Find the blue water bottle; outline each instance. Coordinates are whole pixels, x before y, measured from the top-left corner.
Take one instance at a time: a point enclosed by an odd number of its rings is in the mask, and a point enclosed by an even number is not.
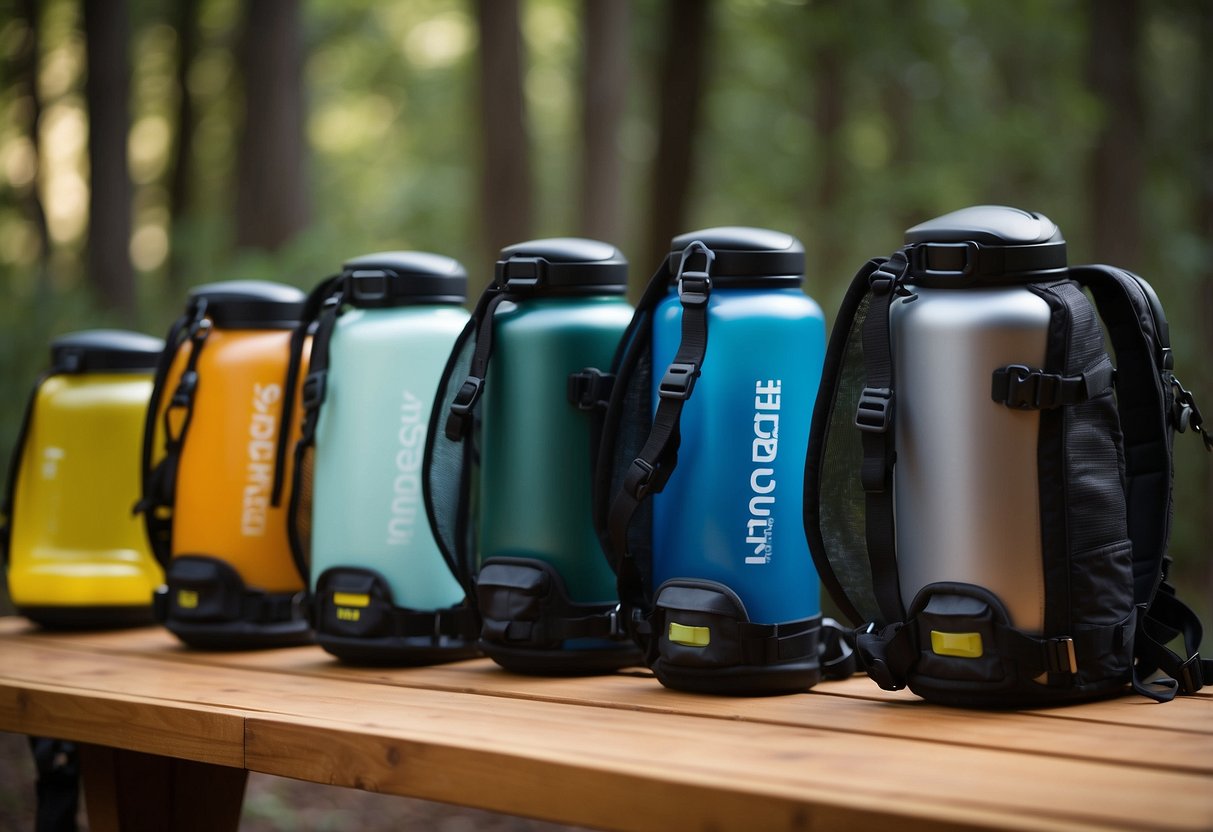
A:
[[[825,349],[825,321],[820,307],[803,293],[804,249],[794,237],[770,230],[732,227],[708,229],[675,237],[669,258],[639,306],[653,302],[649,332],[631,330],[629,351],[643,354],[646,335],[651,339],[651,370],[646,373],[647,357],[621,360],[605,431],[624,437],[614,443],[613,501],[605,517],[607,545],[620,578],[620,594],[657,677],[669,687],[721,693],[764,694],[804,690],[821,676],[817,650],[821,626],[819,586],[802,527],[803,463]],[[638,419],[636,408],[645,406],[653,421],[642,443],[626,445]],[[648,379],[641,400],[636,379]]]

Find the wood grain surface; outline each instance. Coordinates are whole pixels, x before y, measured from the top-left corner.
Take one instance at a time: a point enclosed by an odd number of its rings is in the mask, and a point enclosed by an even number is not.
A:
[[[971,711],[930,706],[907,692],[883,692],[865,678],[823,683],[803,694],[757,699],[698,696],[665,690],[642,668],[594,678],[535,678],[509,674],[484,659],[425,669],[348,668],[315,647],[231,653],[189,650],[160,628],[85,634],[46,633],[10,617],[0,620],[0,730],[47,735],[121,749],[387,793],[413,796],[581,825],[622,829],[962,829],[1213,829],[1213,696],[1208,692],[1161,705],[1130,695],[1099,703],[1017,712]]]

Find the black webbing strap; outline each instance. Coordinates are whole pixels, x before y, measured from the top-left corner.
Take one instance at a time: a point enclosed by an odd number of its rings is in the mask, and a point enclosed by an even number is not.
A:
[[[626,553],[628,532],[634,513],[649,495],[661,492],[677,464],[677,454],[680,443],[680,420],[683,407],[692,394],[695,381],[701,372],[708,341],[708,307],[712,286],[710,274],[715,255],[707,246],[694,240],[683,250],[675,276],[682,312],[680,341],[673,360],[667,369],[658,387],[658,403],[649,434],[639,454],[632,462],[624,477],[620,491],[613,497],[608,516],[608,537],[613,551]],[[625,555],[620,564],[620,583],[636,578],[633,560]],[[687,268],[691,258],[697,256],[703,259],[702,267],[696,270]],[[628,575],[622,570],[633,570]]]
[[[1056,678],[1074,677],[1081,664],[1089,665],[1092,657],[1103,657],[1111,654],[1128,644],[1136,628],[1136,614],[1120,622],[1079,630],[1071,636],[1053,637],[1034,636],[997,621],[988,622],[993,630],[996,654],[1009,658],[1023,678],[1036,678],[1044,673]],[[864,668],[880,687],[887,690],[900,690],[906,686],[907,680],[919,658],[919,648],[915,638],[916,627],[912,618],[909,622],[893,624],[880,631],[870,629],[857,634],[857,650]],[[1152,698],[1158,698],[1157,694],[1145,693]]]
[[[158,364],[145,424],[143,442],[143,494],[133,511],[143,514],[149,544],[158,562],[166,569],[170,559],[177,472],[181,454],[192,417],[198,382],[197,364],[211,327],[206,311],[206,299],[195,299],[189,306],[185,315],[174,322],[166,339],[166,346]],[[184,369],[162,415],[165,455],[156,465],[151,465],[157,417],[166,388],[168,376],[178,350],[188,342],[191,348]]]
[[[890,305],[900,289],[908,264],[905,252],[900,250],[869,276],[871,298],[862,331],[865,387],[861,393],[854,423],[862,433],[863,459],[861,469],[861,483],[865,493],[866,540],[875,597],[886,622],[904,620],[905,613],[901,598],[896,564],[893,489],[895,406],[895,386],[889,324]]]
[[[1104,354],[1093,367],[1077,376],[1065,376],[1049,373],[1023,365],[1009,365],[995,370],[992,375],[991,396],[994,401],[1013,409],[1052,409],[1084,402],[1111,388],[1115,371],[1110,359]]]
[[[9,462],[5,489],[0,506],[0,566],[7,566],[10,555],[14,504],[17,482],[31,426],[37,397],[42,385],[52,376],[65,371],[63,367],[53,367],[37,376],[27,401]]]
[[[1182,601],[1176,597],[1174,588],[1164,581],[1144,617],[1142,625],[1138,628],[1135,652],[1140,668],[1145,675],[1159,669],[1177,683],[1178,693],[1186,695],[1198,692],[1205,684],[1213,684],[1213,660],[1200,658],[1199,647],[1203,634],[1200,618]],[[1187,659],[1175,653],[1167,645],[1181,635]]]
[[[570,603],[555,610],[546,610],[540,620],[501,620],[486,618],[482,621],[480,631],[485,638],[505,643],[541,643],[589,638],[598,639],[617,639],[621,634],[617,611],[613,608],[604,610],[601,605],[579,605]]]
[[[814,618],[771,624],[761,624],[749,622],[738,622],[738,633],[742,664],[754,666],[766,666],[794,661],[816,655],[820,619]]]
[[[390,613],[393,635],[399,637],[431,637],[436,641],[441,637],[457,638],[467,640],[476,638],[480,631],[479,617],[471,606],[462,605],[431,611],[419,611],[393,607]]]
[[[283,388],[284,392],[278,431],[271,504],[276,507],[281,504],[281,494],[284,483],[286,454],[292,427],[295,398],[303,362],[303,350],[306,339],[323,310],[330,307],[339,310],[345,287],[344,274],[337,274],[324,279],[314,288],[305,301],[300,321],[291,333],[288,363]],[[309,370],[315,370],[317,360],[322,360],[327,368],[328,354],[326,339],[323,358],[319,358],[317,346],[314,341],[309,359]]]
[[[498,287],[490,287],[488,299],[483,305],[479,304],[473,314],[475,319],[475,345],[467,376],[450,405],[444,431],[447,438],[454,443],[464,441],[470,434],[474,419],[474,413],[482,392],[494,346],[494,334],[493,317],[498,306],[507,299],[512,299],[508,291]]]

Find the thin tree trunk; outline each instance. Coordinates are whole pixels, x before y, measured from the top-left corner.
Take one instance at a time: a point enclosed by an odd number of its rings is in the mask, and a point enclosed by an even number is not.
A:
[[[668,252],[670,238],[686,230],[687,206],[693,170],[699,114],[707,68],[709,27],[712,4],[706,0],[670,0],[667,8],[659,94],[658,145],[653,173],[645,263],[656,265]]]
[[[1198,147],[1200,151],[1198,229],[1208,248],[1213,240],[1213,3],[1204,3],[1199,12],[1200,98],[1198,109],[1202,133]],[[1202,260],[1203,268],[1197,297],[1201,298],[1203,314],[1197,315],[1202,329],[1202,348],[1199,354],[1206,357],[1213,355],[1213,285],[1213,264],[1207,254]],[[1213,539],[1213,463],[1206,466],[1206,475],[1203,513],[1205,533],[1201,542],[1206,548]],[[1213,372],[1206,361],[1193,363],[1203,371],[1204,416],[1209,429],[1213,429],[1213,404],[1209,404],[1209,393],[1213,393]],[[1213,620],[1213,564],[1203,557],[1206,580],[1206,607],[1203,618],[1207,625]]]
[[[847,163],[843,147],[842,132],[846,117],[845,58],[841,45],[832,39],[828,44],[819,40],[811,68],[814,97],[812,115],[821,150],[815,161],[818,169],[817,185],[813,193],[813,216],[808,226],[814,233],[813,257],[818,263],[840,264],[845,246],[840,234],[839,202],[844,192]],[[811,14],[835,13],[834,3],[826,3],[824,11],[816,4],[810,5]]]
[[[1089,86],[1103,107],[1103,119],[1089,171],[1089,190],[1093,225],[1092,244],[1099,259],[1129,268],[1139,268],[1141,252],[1140,206],[1144,175],[1144,112],[1140,70],[1141,38],[1143,17],[1140,0],[1089,0],[1090,37],[1088,59]]]
[[[584,86],[582,110],[583,148],[581,187],[581,225],[584,236],[618,243],[621,223],[621,194],[622,162],[618,145],[619,130],[625,106],[628,70],[628,30],[630,7],[628,0],[583,0],[583,26],[585,45]]]
[[[200,33],[198,20],[199,0],[178,0],[176,27],[178,42],[176,76],[178,97],[175,118],[175,143],[169,185],[169,197],[172,228],[177,229],[181,220],[190,212],[192,199],[191,178],[191,161],[195,120],[194,106],[188,86],[188,77],[199,49]],[[175,247],[171,252],[169,278],[178,289],[185,283],[185,265]]]
[[[523,90],[522,43],[518,0],[476,0],[479,35],[480,108],[483,163],[481,183],[481,211],[483,240],[491,257],[505,245],[524,241],[530,237],[533,220],[533,195],[526,108]]]
[[[41,177],[40,173],[41,149],[40,131],[42,104],[37,81],[39,57],[39,20],[37,0],[21,0],[16,14],[25,23],[21,38],[13,55],[14,87],[29,101],[26,123],[21,126],[32,146],[33,176],[22,194],[24,212],[34,227],[38,248],[37,257],[39,295],[49,291],[47,271],[51,245],[46,215],[40,193]]]
[[[245,90],[245,118],[238,145],[236,203],[236,245],[273,250],[287,242],[310,221],[310,208],[306,172],[306,149],[304,133],[303,52],[299,0],[260,0],[244,3],[245,15],[240,54]]]
[[[88,276],[102,303],[132,322],[136,312],[134,276],[129,254],[132,224],[132,189],[127,162],[127,143],[129,128],[130,69],[129,56],[130,29],[127,3],[123,0],[84,0],[84,19],[87,53],[86,95],[89,117],[88,151],[90,166],[89,228],[88,237]]]

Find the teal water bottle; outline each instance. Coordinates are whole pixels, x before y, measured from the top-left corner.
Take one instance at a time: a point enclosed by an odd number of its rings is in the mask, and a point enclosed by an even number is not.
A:
[[[303,398],[305,415],[296,468],[311,484],[297,489],[292,524],[297,539],[309,531],[311,608],[318,642],[330,653],[352,663],[427,664],[475,656],[476,620],[434,540],[425,513],[421,490],[421,469],[426,429],[445,359],[469,316],[460,305],[466,298],[467,277],[463,266],[449,257],[419,252],[390,252],[361,256],[346,262],[340,275],[325,282],[313,293],[309,307],[316,319]],[[310,511],[300,503],[310,494]]]
[[[615,578],[603,556],[592,521],[591,411],[595,392],[578,387],[575,375],[588,366],[607,366],[633,313],[626,299],[627,262],[614,246],[590,240],[559,238],[517,244],[502,250],[494,279],[473,315],[468,338],[453,352],[448,382],[435,410],[439,444],[431,453],[427,498],[438,530],[452,528],[451,514],[478,494],[479,519],[466,515],[467,534],[452,534],[451,560],[475,593],[482,620],[481,649],[505,668],[526,672],[573,673],[606,671],[637,662],[639,656],[617,627]],[[466,499],[454,498],[442,484],[450,480],[451,447],[469,440],[479,449],[479,488]],[[464,469],[477,460],[460,454]]]

